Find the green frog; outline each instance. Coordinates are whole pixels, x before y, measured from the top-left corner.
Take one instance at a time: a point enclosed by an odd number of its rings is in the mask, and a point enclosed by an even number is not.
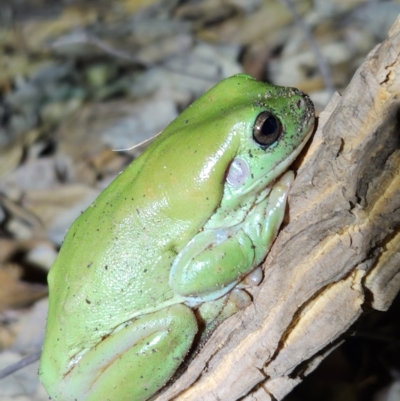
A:
[[[275,86],[260,82],[243,73],[222,81],[193,103],[164,130],[148,148],[121,173],[77,219],[70,228],[48,278],[50,296],[46,334],[40,366],[40,378],[52,399],[60,401],[149,400],[174,374],[191,348],[198,331],[211,327],[249,303],[249,297],[242,287],[266,256],[282,222],[293,172],[286,172],[309,138],[314,126],[314,109],[309,97],[296,89]]]

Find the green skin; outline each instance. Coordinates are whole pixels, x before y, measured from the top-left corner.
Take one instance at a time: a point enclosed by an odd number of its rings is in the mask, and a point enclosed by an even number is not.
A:
[[[200,324],[193,310],[198,308],[208,326],[212,327],[219,315],[221,320],[238,310],[225,302],[234,287],[260,264],[265,257],[281,223],[293,174],[289,172],[276,181],[287,169],[308,139],[314,123],[314,109],[309,99],[297,89],[278,87],[259,82],[244,74],[238,74],[221,82],[196,101],[168,126],[140,157],[125,169],[69,229],[59,255],[49,273],[50,304],[45,339],[40,367],[40,378],[53,400],[92,400],[139,401],[149,399],[172,377],[191,347]],[[283,131],[279,139],[270,146],[260,146],[253,138],[253,126],[258,115],[265,110],[272,112],[281,122]],[[238,184],[229,182],[231,164],[239,161],[247,165]]]

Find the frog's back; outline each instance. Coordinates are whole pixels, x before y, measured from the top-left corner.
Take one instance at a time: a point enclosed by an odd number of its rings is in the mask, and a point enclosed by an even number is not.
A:
[[[174,294],[169,285],[169,270],[176,255],[201,228],[219,203],[222,196],[224,169],[214,169],[207,181],[193,182],[204,165],[204,148],[211,155],[216,154],[222,145],[216,137],[210,148],[206,137],[198,137],[192,147],[190,140],[178,142],[173,138],[167,136],[162,143],[152,147],[129,166],[113,182],[73,224],[67,234],[59,255],[49,274],[50,304],[48,328],[58,331],[47,335],[58,339],[62,336],[68,351],[91,347],[118,326],[140,314],[159,309],[183,300]],[[227,167],[233,156],[228,150],[223,157],[214,157],[214,163],[224,162]],[[193,212],[201,208],[204,212],[200,217]],[[191,169],[187,169],[187,160],[191,160]]]

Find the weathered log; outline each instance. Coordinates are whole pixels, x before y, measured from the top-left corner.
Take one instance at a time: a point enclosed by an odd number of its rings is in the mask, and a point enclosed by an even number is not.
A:
[[[160,395],[157,400],[197,401],[202,400],[280,400],[309,373],[340,343],[342,336],[362,314],[365,307],[385,311],[400,289],[400,22],[398,18],[385,41],[371,52],[357,72],[343,95],[336,94],[319,118],[319,126],[310,146],[305,150],[290,196],[286,223],[264,264],[265,276],[262,284],[251,292],[255,300],[253,305],[224,322],[215,332],[184,374]]]

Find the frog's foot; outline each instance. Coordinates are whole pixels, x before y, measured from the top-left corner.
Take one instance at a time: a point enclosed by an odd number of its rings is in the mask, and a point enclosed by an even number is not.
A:
[[[85,353],[76,365],[66,376],[62,382],[61,400],[96,401],[100,400],[119,401],[142,401],[146,400],[159,390],[171,377],[179,366],[189,350],[198,329],[196,319],[191,309],[182,304],[178,304],[140,317],[116,332],[112,333],[96,346]]]
[[[228,294],[216,300],[203,303],[196,311],[196,315],[199,322],[202,322],[202,328],[199,341],[200,347],[209,338],[214,330],[225,320],[239,311],[249,306],[253,302],[250,296],[246,291],[236,288]]]
[[[263,278],[263,271],[261,267],[262,266],[259,266],[247,275],[240,281],[236,287],[236,289],[240,289],[258,286],[261,282]]]

